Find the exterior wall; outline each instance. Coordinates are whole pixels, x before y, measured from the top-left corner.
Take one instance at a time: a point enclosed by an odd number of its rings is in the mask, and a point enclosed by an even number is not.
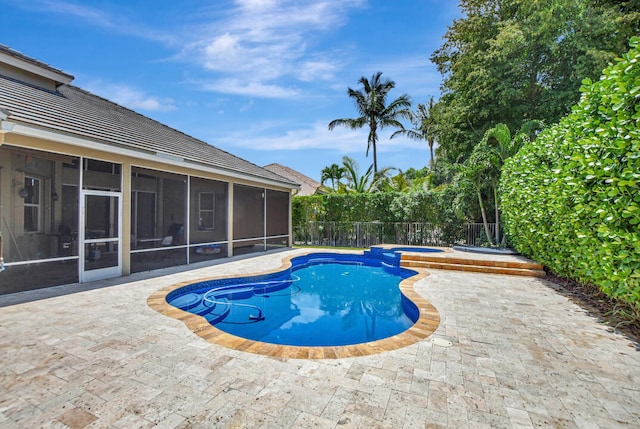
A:
[[[248,178],[229,177],[200,168],[177,163],[167,163],[141,155],[137,157],[59,142],[4,132],[0,137],[0,230],[3,236],[3,252],[7,270],[0,274],[0,294],[78,281],[79,263],[85,248],[79,249],[79,182],[78,171],[63,166],[81,157],[120,164],[120,176],[86,170],[84,177],[87,182],[111,189],[121,188],[121,220],[122,276],[135,271],[136,263],[144,258],[157,260],[150,267],[166,266],[163,261],[170,253],[182,252],[183,256],[169,261],[167,265],[172,265],[230,256],[234,254],[233,238],[240,236],[254,239],[267,245],[264,236],[264,208],[262,199],[246,198],[245,193],[240,192],[241,203],[237,206],[233,188],[239,185],[253,196],[264,194],[267,189],[279,195],[291,195],[288,188],[263,184]],[[181,242],[176,243],[173,249],[142,249],[137,247],[141,239],[136,237],[132,217],[134,195],[137,191],[154,193],[157,197],[153,234],[157,244],[173,222],[184,224],[184,234]],[[33,233],[24,233],[25,201],[19,194],[26,175],[42,179],[42,229]],[[201,193],[213,193],[215,200],[215,228],[203,229],[199,227],[197,200]],[[188,193],[175,182],[167,181],[162,189],[149,178],[134,176],[141,169],[183,177],[190,187]],[[61,225],[71,231],[73,242],[70,248],[61,249],[60,241],[63,233]],[[66,271],[59,277],[45,280],[47,270],[60,269]],[[212,243],[222,243],[220,252],[215,254],[204,252],[210,250]],[[22,286],[8,280],[19,273],[22,279]],[[278,210],[276,216],[285,216],[287,225],[290,214]],[[32,276],[35,281],[24,281],[25,275]]]

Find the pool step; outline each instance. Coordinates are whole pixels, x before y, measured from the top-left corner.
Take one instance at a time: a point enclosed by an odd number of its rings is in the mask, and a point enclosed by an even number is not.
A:
[[[209,322],[210,324],[214,325],[219,322],[225,319],[228,314],[230,313],[231,307],[230,305],[227,305],[225,309],[220,313],[219,314],[215,314],[212,312],[208,313],[205,317]]]
[[[364,251],[363,256],[379,260],[387,264],[395,267],[399,266],[400,262],[400,253],[391,251],[382,247],[373,247]]]
[[[393,266],[399,266],[400,259],[400,255],[394,252],[387,252],[382,254],[382,261],[386,263]]]
[[[518,261],[498,261],[492,260],[460,258],[452,256],[436,256],[403,253],[400,265],[403,267],[426,268],[487,273],[539,277],[544,277],[546,274],[543,269],[542,265],[534,262]]]

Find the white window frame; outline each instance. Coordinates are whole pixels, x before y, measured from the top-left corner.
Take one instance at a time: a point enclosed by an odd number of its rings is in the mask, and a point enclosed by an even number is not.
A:
[[[38,188],[37,203],[28,203],[25,197],[24,204],[25,214],[27,208],[36,208],[36,229],[32,230],[27,230],[26,227],[24,215],[23,216],[23,228],[25,233],[30,234],[36,234],[42,232],[42,214],[43,190],[44,180],[40,178],[28,175],[24,175],[25,188],[26,190],[26,186],[27,180],[38,181]]]
[[[216,197],[216,193],[212,192],[198,192],[198,230],[205,231],[210,231],[215,230],[215,219]],[[211,213],[212,224],[210,227],[206,226],[202,226],[201,221],[203,218],[202,213]],[[203,209],[202,206],[202,201],[204,196],[207,196],[211,198],[211,208]]]

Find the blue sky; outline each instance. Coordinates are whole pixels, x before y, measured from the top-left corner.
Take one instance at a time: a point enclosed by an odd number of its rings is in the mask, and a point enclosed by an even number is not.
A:
[[[348,86],[359,90],[358,79],[379,71],[397,83],[389,98],[407,93],[415,104],[426,103],[431,95],[438,99],[441,77],[428,57],[440,46],[447,27],[460,13],[454,0],[303,0],[169,1],[163,0],[95,1],[33,0],[22,2],[0,0],[3,13],[0,43],[76,76],[72,83],[257,164],[281,163],[319,181],[321,169],[349,155],[359,163],[361,172],[374,162],[371,153],[365,158],[367,130],[326,129],[332,119],[356,117],[356,110],[346,94]],[[398,138],[389,141],[390,130],[382,130],[378,147],[378,167],[421,168],[429,164],[427,143]]]

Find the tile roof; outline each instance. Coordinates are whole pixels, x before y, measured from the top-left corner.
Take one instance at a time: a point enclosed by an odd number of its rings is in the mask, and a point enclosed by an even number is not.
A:
[[[277,163],[273,163],[262,167],[301,185],[301,189],[295,194],[298,196],[305,196],[317,194],[318,189],[322,187],[321,183],[295,170]]]
[[[30,57],[5,45],[0,44],[0,53],[12,58],[23,63],[27,63],[45,72],[48,72],[57,79],[59,83],[70,83],[74,78],[73,76],[63,71],[53,67],[50,65],[36,59]],[[35,72],[39,75],[41,73]]]
[[[154,155],[158,153],[172,155],[198,165],[224,170],[252,178],[274,181],[291,188],[295,187],[296,183],[247,161],[126,108],[74,86],[66,84],[58,86],[57,91],[50,91],[4,76],[0,76],[0,108],[8,116],[8,120],[70,135],[114,146],[114,150],[124,148]]]

